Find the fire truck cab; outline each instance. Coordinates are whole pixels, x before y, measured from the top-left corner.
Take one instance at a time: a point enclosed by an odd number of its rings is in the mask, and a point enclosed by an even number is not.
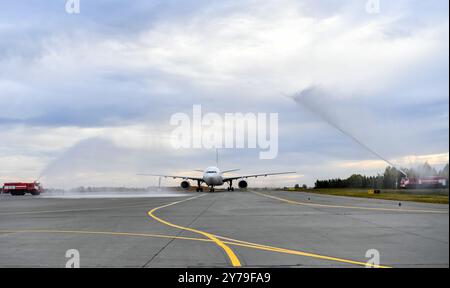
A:
[[[26,194],[26,193],[30,193],[32,195],[40,195],[41,192],[42,194],[43,189],[40,183],[36,182],[29,183],[19,182],[12,182],[10,183],[4,183],[3,188],[3,193],[8,193],[14,196],[22,196]]]

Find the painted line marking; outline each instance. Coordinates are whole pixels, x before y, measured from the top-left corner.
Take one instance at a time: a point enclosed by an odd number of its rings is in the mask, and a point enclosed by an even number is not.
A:
[[[146,213],[151,217],[159,222],[171,227],[192,232],[202,235],[210,239],[217,245],[222,248],[227,255],[231,262],[234,267],[242,267],[240,261],[231,248],[227,246],[224,242],[218,239],[215,235],[199,230],[174,224],[164,220],[154,215],[157,210],[178,204],[187,201],[199,198],[206,195],[200,195],[183,200],[174,202],[161,206],[155,208],[151,210]]]
[[[298,205],[315,207],[334,208],[340,208],[351,209],[364,210],[379,211],[402,212],[408,212],[425,213],[448,214],[448,211],[428,210],[405,209],[382,208],[370,207],[349,206],[341,205],[333,205],[325,204],[311,203],[291,200],[262,193],[252,191],[252,193],[259,195],[263,197],[270,198],[291,204]]]
[[[54,210],[38,210],[34,211],[14,212],[8,212],[0,213],[0,216],[17,215],[39,214],[53,213],[70,212],[82,212],[91,211],[106,210],[113,209],[132,208],[143,207],[147,207],[150,205],[146,204],[137,204],[135,205],[126,205],[120,206],[102,207],[88,208],[80,209],[76,209]]]
[[[226,251],[233,253],[234,254],[227,254],[230,258],[232,260],[230,255],[235,255],[232,250],[224,244],[226,244],[251,248],[275,252],[285,253],[290,254],[303,256],[346,263],[366,266],[368,263],[363,262],[333,257],[310,253],[275,247],[253,243],[225,237],[218,235],[205,232],[185,227],[180,226],[166,221],[159,218],[153,215],[156,210],[201,197],[206,195],[202,195],[200,196],[192,197],[184,200],[171,203],[163,206],[157,207],[152,210],[148,212],[148,215],[158,221],[169,226],[201,234],[207,237],[212,240]],[[373,267],[378,268],[389,268],[391,267],[378,265],[373,265]],[[230,240],[221,242],[219,239]],[[239,261],[239,260],[236,256],[236,260]],[[223,247],[229,248],[227,250]],[[219,244],[219,243],[223,244],[223,246]],[[220,242],[217,243],[216,240]]]
[[[124,236],[148,237],[161,238],[187,240],[207,242],[211,242],[211,240],[202,238],[188,237],[173,235],[156,234],[125,232],[114,232],[92,231],[87,231],[65,230],[60,230],[32,229],[27,230],[0,230],[0,233],[44,233],[67,234],[75,234],[98,235]]]
[[[23,230],[0,230],[0,233],[44,233],[67,234],[97,235],[120,236],[142,237],[165,238],[183,240],[196,241],[214,243],[214,240],[209,239],[171,235],[125,232],[114,232],[92,231],[59,230],[37,229],[27,229]],[[234,246],[279,253],[315,258],[319,259],[362,266],[366,266],[366,263],[358,261],[327,256],[295,250],[263,245],[245,241],[214,235],[216,237],[225,240],[223,243]],[[375,268],[391,268],[393,267],[378,265],[371,265]]]
[[[320,259],[351,264],[363,266],[369,265],[365,262],[358,261],[340,258],[311,253],[300,251],[282,248],[259,244],[225,237],[215,235],[218,237],[225,240],[229,240],[230,242],[226,241],[224,242],[234,245],[251,248],[269,251],[289,254],[303,256],[307,257]],[[370,265],[374,268],[391,268],[393,267],[372,264]]]

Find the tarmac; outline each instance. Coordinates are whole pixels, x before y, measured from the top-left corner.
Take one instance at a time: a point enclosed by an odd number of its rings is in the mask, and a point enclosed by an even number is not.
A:
[[[21,196],[0,195],[0,267],[65,267],[68,260],[65,253],[72,248],[79,251],[81,267],[350,267],[449,267],[449,206],[447,205],[392,201],[321,195],[309,193],[249,189],[245,191],[202,193],[159,192],[133,195],[128,194],[106,193],[100,194]]]

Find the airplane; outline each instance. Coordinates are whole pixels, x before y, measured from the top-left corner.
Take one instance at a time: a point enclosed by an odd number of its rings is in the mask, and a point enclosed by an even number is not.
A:
[[[143,176],[155,176],[167,178],[179,179],[183,179],[180,186],[186,190],[190,188],[190,182],[187,180],[197,181],[197,185],[196,192],[203,192],[202,183],[204,183],[210,188],[209,192],[214,192],[214,186],[220,186],[226,183],[229,183],[228,191],[234,191],[233,185],[233,181],[239,179],[238,186],[240,189],[244,189],[248,187],[248,183],[243,179],[255,177],[264,176],[290,174],[294,174],[298,172],[287,172],[267,173],[246,175],[230,177],[224,177],[223,174],[240,170],[241,169],[235,169],[222,171],[218,168],[219,162],[218,149],[216,149],[216,166],[211,166],[203,170],[193,170],[203,173],[202,177],[196,177],[173,175],[147,174],[136,174]]]
[[[202,177],[195,177],[175,175],[146,174],[138,174],[136,175],[149,176],[157,176],[167,178],[179,179],[183,179],[180,186],[186,190],[190,188],[190,182],[187,180],[197,181],[197,185],[196,192],[203,192],[203,188],[201,186],[202,183],[204,183],[210,188],[208,192],[213,192],[215,191],[214,187],[224,185],[222,184],[229,183],[228,191],[234,191],[233,182],[235,180],[239,180],[238,185],[239,189],[244,189],[248,187],[248,183],[244,179],[253,177],[256,178],[262,176],[278,175],[287,174],[293,174],[297,172],[285,172],[269,173],[257,174],[245,175],[229,177],[226,177],[222,174],[240,170],[241,169],[236,169],[221,171],[218,167],[214,166],[210,166],[204,170],[193,170],[196,171],[203,172]]]
[[[220,186],[226,183],[229,183],[228,191],[234,191],[233,185],[233,181],[239,179],[238,186],[240,189],[244,189],[248,187],[248,183],[243,179],[255,177],[264,176],[289,174],[293,174],[298,173],[293,171],[287,172],[267,173],[246,175],[230,177],[224,177],[223,174],[240,170],[241,169],[235,169],[222,171],[218,168],[219,164],[219,149],[216,149],[216,166],[211,166],[203,170],[196,169],[195,171],[201,172],[203,173],[202,177],[196,177],[173,175],[147,174],[136,174],[143,176],[155,176],[167,178],[179,179],[183,179],[180,185],[182,188],[186,190],[190,188],[190,183],[188,180],[196,181],[197,185],[196,192],[203,192],[202,183],[204,183],[210,188],[208,192],[214,192],[214,186]]]

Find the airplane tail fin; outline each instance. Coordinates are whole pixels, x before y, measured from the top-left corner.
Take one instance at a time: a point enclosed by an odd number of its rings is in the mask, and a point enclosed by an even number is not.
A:
[[[217,147],[216,150],[216,167],[219,167],[219,155]]]

